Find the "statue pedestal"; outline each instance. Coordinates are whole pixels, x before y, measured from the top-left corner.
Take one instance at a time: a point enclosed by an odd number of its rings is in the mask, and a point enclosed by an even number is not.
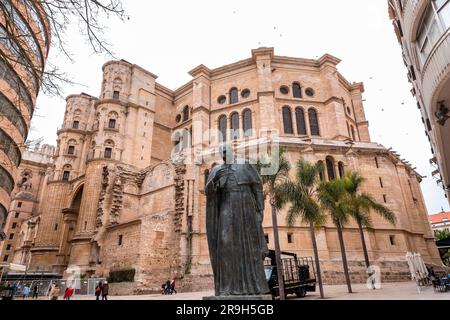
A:
[[[203,297],[204,302],[205,301],[255,301],[271,301],[272,299],[272,295],[268,294],[270,295],[245,295],[240,296],[236,295],[228,296],[219,296]]]

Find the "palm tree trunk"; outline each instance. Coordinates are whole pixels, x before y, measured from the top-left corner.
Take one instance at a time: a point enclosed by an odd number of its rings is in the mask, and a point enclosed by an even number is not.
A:
[[[279,239],[278,228],[277,215],[277,211],[276,207],[272,204],[272,219],[274,232],[275,252],[276,259],[277,271],[279,290],[280,300],[285,300],[284,281],[282,265],[281,254],[280,244]]]
[[[319,257],[318,251],[316,238],[315,235],[314,224],[310,222],[310,231],[311,239],[313,247],[315,259],[316,268],[317,272],[317,278],[319,286],[321,300],[325,298],[324,293],[322,280],[321,273]]]
[[[349,273],[348,266],[348,264],[345,250],[345,246],[343,237],[342,226],[339,220],[336,224],[337,226],[338,235],[340,244],[342,260],[343,264],[344,272],[349,293],[353,293],[352,290]]]
[[[364,255],[365,260],[366,268],[369,268],[370,266],[370,262],[368,254],[367,246],[366,245],[364,233],[361,221],[360,219],[357,219],[357,221],[360,233]]]

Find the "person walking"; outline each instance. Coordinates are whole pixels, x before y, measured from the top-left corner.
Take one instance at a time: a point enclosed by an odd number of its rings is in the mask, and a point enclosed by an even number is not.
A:
[[[60,293],[60,289],[58,285],[56,283],[50,293],[51,300],[58,300]]]
[[[170,285],[171,289],[171,293],[173,293],[177,294],[177,292],[175,288],[175,277],[174,277],[171,282]]]
[[[64,300],[71,300],[72,295],[73,297],[74,289],[71,287],[67,287],[69,288],[66,288],[64,296]]]
[[[96,300],[100,300],[100,296],[102,291],[102,282],[100,282],[100,284],[99,282],[95,288],[95,292]]]
[[[33,292],[32,299],[38,299],[38,284],[35,284],[34,288],[33,286]]]
[[[22,293],[23,295],[23,299],[25,299],[29,297],[30,289],[28,285],[24,285]]]
[[[171,289],[171,285],[170,285],[171,283],[169,279],[166,281],[166,295],[171,294],[172,294]]]
[[[109,290],[109,285],[107,281],[105,281],[102,287],[102,300],[108,300]]]
[[[11,300],[14,300],[16,294],[18,290],[18,285],[15,283],[14,283],[11,288]]]

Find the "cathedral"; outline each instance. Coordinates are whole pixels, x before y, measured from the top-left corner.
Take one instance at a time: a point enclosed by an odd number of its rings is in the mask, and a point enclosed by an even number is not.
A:
[[[66,278],[74,268],[85,277],[107,277],[112,271],[133,270],[134,280],[129,286],[130,293],[159,291],[161,283],[175,276],[182,290],[212,289],[212,274],[206,236],[205,213],[206,208],[205,183],[209,170],[221,159],[213,152],[221,141],[231,141],[236,149],[250,149],[276,141],[285,151],[285,155],[294,168],[299,159],[323,164],[322,180],[339,178],[349,171],[357,171],[367,179],[362,188],[396,213],[397,224],[393,225],[373,214],[373,227],[364,230],[371,263],[379,267],[384,281],[407,280],[410,276],[405,256],[408,251],[420,253],[428,264],[441,265],[420,187],[421,175],[396,153],[371,140],[363,105],[364,84],[347,81],[337,68],[341,60],[327,53],[318,60],[276,56],[273,48],[254,49],[250,58],[214,69],[201,65],[190,71],[192,80],[174,91],[157,83],[157,75],[124,60],[107,62],[103,67],[103,81],[99,98],[84,94],[68,96],[64,121],[58,131],[57,146],[51,162],[39,170],[33,212],[29,217],[39,225],[15,242],[14,254],[9,255],[17,263],[27,263],[29,271],[53,273]],[[329,221],[316,232],[324,281],[330,285],[344,282],[338,237],[335,226]],[[281,249],[304,257],[313,256],[308,226],[299,221],[290,229],[285,221],[286,208],[278,214]],[[351,221],[345,228],[344,236],[352,282],[365,282],[366,273],[360,237],[356,223]],[[270,207],[267,202],[263,226],[269,249],[275,248]],[[10,211],[18,212],[16,196]],[[27,252],[22,251],[26,242]]]

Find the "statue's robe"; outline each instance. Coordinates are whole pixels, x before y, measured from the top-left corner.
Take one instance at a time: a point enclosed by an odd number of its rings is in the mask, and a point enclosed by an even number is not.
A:
[[[207,197],[206,221],[209,251],[214,275],[215,291],[216,296],[245,295],[259,295],[268,293],[269,291],[265,276],[263,261],[268,254],[268,250],[262,226],[264,207],[264,198],[261,179],[255,168],[246,162],[245,164],[218,165],[212,169],[209,175],[205,189]]]

